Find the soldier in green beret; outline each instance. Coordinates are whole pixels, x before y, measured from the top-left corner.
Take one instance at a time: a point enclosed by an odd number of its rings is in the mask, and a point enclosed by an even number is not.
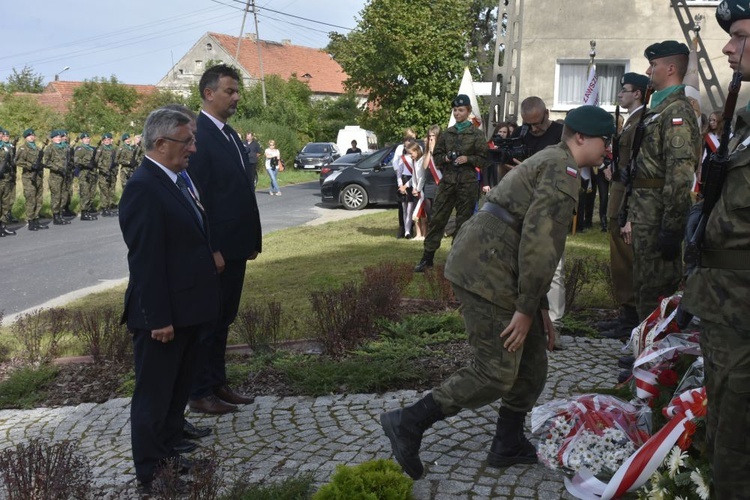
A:
[[[435,252],[439,249],[444,232],[452,211],[456,209],[456,234],[464,222],[470,218],[474,211],[477,201],[479,191],[477,169],[485,169],[488,146],[483,134],[469,119],[472,109],[470,98],[464,94],[460,94],[452,101],[453,113],[456,123],[438,136],[432,157],[437,167],[441,169],[443,176],[438,186],[437,194],[432,207],[422,258],[415,268],[415,272],[423,272],[428,267],[432,267]]]
[[[423,398],[410,406],[382,414],[380,420],[397,460],[411,478],[419,479],[424,471],[419,452],[423,433],[433,424],[466,408],[478,408],[502,398],[496,431],[487,459],[489,466],[498,467],[537,462],[536,449],[523,434],[524,417],[534,406],[545,385],[547,373],[547,349],[553,350],[555,330],[549,317],[546,295],[562,253],[579,195],[579,168],[597,166],[602,163],[615,128],[613,118],[599,107],[583,106],[571,111],[566,118],[561,142],[534,155],[509,172],[487,195],[487,200],[478,213],[463,225],[456,236],[445,266],[445,273],[461,305],[466,329],[474,358],[469,365],[459,370]]]
[[[22,134],[24,139],[23,143],[17,147],[15,158],[15,162],[17,167],[22,169],[22,178],[26,207],[25,207],[28,226],[29,231],[35,231],[49,228],[46,224],[40,223],[39,214],[42,206],[43,196],[43,181],[42,158],[44,147],[38,147],[35,142],[35,133],[33,129],[26,129]]]
[[[123,189],[128,180],[132,175],[135,169],[135,148],[133,144],[134,138],[131,138],[129,134],[125,133],[121,137],[123,144],[117,149],[116,162],[120,170],[120,182]]]
[[[71,205],[73,195],[75,171],[74,158],[73,159],[74,151],[70,144],[68,134],[66,130],[60,130],[62,137],[61,143],[64,145],[66,154],[66,165],[65,174],[63,177],[64,182],[63,187],[63,199],[62,203],[63,209],[62,216],[69,220],[76,217],[76,214],[73,210]]]
[[[628,202],[628,218],[632,232],[634,290],[639,320],[644,320],[659,304],[660,297],[671,295],[678,290],[683,274],[681,256],[682,244],[688,212],[691,204],[690,191],[694,170],[698,164],[701,146],[700,128],[694,111],[685,94],[682,82],[687,70],[689,50],[685,44],[669,40],[648,46],[644,53],[650,64],[647,71],[655,92],[651,99],[651,107],[644,116],[645,132],[632,184],[633,190]]]
[[[95,159],[99,183],[100,201],[100,205],[101,215],[106,217],[117,216],[117,211],[114,201],[115,195],[115,185],[117,177],[116,150],[113,145],[113,137],[111,133],[105,133],[102,137],[102,143],[96,152]]]
[[[58,225],[65,225],[70,224],[70,221],[65,219],[62,214],[63,209],[64,195],[63,189],[65,184],[64,178],[67,167],[67,153],[65,145],[62,142],[62,131],[55,129],[50,134],[52,144],[44,150],[43,161],[43,166],[49,170],[48,184],[51,198],[51,208],[53,215],[53,224]]]
[[[9,149],[10,156],[8,160],[10,164],[10,173],[12,188],[10,191],[11,200],[7,202],[7,206],[12,208],[16,200],[16,188],[17,168],[15,162],[15,144],[11,142],[10,133],[7,129],[2,129],[2,135],[0,138],[0,142],[4,143]],[[17,224],[21,221],[12,214],[12,210],[9,210],[4,214],[6,223],[11,224]]]
[[[750,107],[744,107],[737,113],[734,134],[728,145],[729,162],[720,197],[710,214],[706,227],[700,265],[688,279],[681,307],[700,318],[702,353],[704,357],[705,381],[708,405],[706,423],[707,451],[713,475],[711,498],[724,499],[747,498],[750,493],[750,353],[750,308],[747,303],[750,286],[750,148]],[[716,9],[717,22],[731,37],[723,49],[730,67],[741,74],[744,82],[750,81],[750,10],[745,2],[725,0]]]
[[[98,182],[97,173],[95,166],[94,157],[96,150],[90,145],[91,139],[88,133],[83,132],[79,137],[81,143],[76,147],[74,157],[75,165],[79,172],[79,193],[81,214],[80,219],[83,221],[92,221],[98,219],[94,205],[94,199],[96,192]]]
[[[12,215],[11,211],[15,198],[16,177],[15,172],[16,169],[13,156],[12,145],[9,141],[9,137],[7,131],[0,127],[0,237],[17,234],[6,227],[6,224],[10,224]]]

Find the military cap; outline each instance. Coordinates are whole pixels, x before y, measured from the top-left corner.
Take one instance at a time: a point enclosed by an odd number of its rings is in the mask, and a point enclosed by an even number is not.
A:
[[[723,30],[729,33],[731,24],[738,20],[745,19],[750,19],[750,11],[747,7],[747,2],[740,2],[737,0],[723,0],[717,7],[715,15],[718,23]]]
[[[121,140],[123,140],[123,141],[130,138],[130,134],[126,133],[124,133],[123,135],[122,133]]]
[[[570,111],[563,122],[571,129],[586,136],[612,136],[615,132],[615,126],[613,117],[608,112],[601,108],[596,106],[584,105]]]
[[[25,138],[31,135],[35,135],[34,130],[30,128],[24,131],[22,135]]]
[[[103,139],[112,139],[113,137],[114,136],[110,133],[104,133],[102,136]]]
[[[456,97],[452,102],[452,107],[467,106],[471,106],[471,102],[469,97],[464,94],[460,94],[456,96]]]
[[[646,48],[643,55],[650,61],[665,57],[677,55],[682,55],[689,56],[690,51],[686,44],[672,40],[668,40],[653,44]]]
[[[66,130],[62,129],[59,130],[61,136],[68,136],[68,134]]]
[[[83,132],[79,135],[79,139],[88,138],[91,136],[88,133],[84,132]]]
[[[641,90],[644,94],[648,85],[649,79],[647,76],[632,72],[628,72],[630,73],[625,73],[621,79],[621,85],[629,84],[635,88]]]
[[[53,137],[61,136],[62,134],[61,130],[57,129],[55,129],[50,132],[50,138],[55,138]]]

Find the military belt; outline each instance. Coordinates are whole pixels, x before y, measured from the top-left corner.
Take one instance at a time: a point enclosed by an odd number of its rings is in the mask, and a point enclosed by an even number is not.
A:
[[[637,178],[633,180],[633,188],[658,189],[665,187],[665,178]]]
[[[521,223],[508,211],[502,206],[489,202],[485,202],[480,211],[489,213],[504,222],[518,233],[521,234]]]
[[[750,250],[726,250],[704,249],[701,253],[701,267],[728,270],[750,270]]]

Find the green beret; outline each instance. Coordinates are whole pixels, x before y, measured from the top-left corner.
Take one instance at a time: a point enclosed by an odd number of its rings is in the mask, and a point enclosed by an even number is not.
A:
[[[647,76],[632,72],[628,72],[630,73],[625,73],[621,79],[621,85],[629,84],[635,88],[641,90],[645,94],[648,85],[649,79]]]
[[[114,136],[110,133],[104,133],[102,136],[103,139],[112,139],[113,137]]]
[[[63,135],[62,134],[61,131],[57,129],[50,131],[50,138],[52,138]]]
[[[30,128],[24,131],[22,135],[25,138],[32,135],[35,135],[34,130]]]
[[[91,136],[88,133],[84,132],[79,135],[79,139],[88,138]]]
[[[669,40],[658,43],[652,44],[645,50],[644,55],[649,61],[665,57],[677,55],[682,55],[689,56],[690,51],[686,44],[672,40]]]
[[[602,136],[612,136],[615,132],[615,126],[613,117],[608,112],[601,108],[596,106],[584,105],[569,111],[563,123],[573,130],[584,135],[593,137]]]
[[[68,134],[66,130],[62,129],[59,131],[61,136],[67,136]]]
[[[471,106],[471,102],[469,97],[464,94],[460,94],[456,96],[456,97],[452,102],[452,107],[467,106]]]
[[[125,133],[121,135],[121,140],[126,140],[130,138],[130,134],[126,133]]]
[[[729,33],[731,24],[738,20],[745,19],[750,19],[750,9],[748,9],[747,2],[740,2],[737,0],[723,0],[717,7],[715,15],[718,23],[723,30]]]

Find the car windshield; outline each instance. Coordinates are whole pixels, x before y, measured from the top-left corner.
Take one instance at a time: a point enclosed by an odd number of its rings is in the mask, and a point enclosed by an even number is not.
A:
[[[309,143],[303,148],[302,153],[320,154],[325,153],[330,153],[330,145],[326,144],[316,143]]]
[[[341,157],[333,162],[335,164],[352,164],[358,161],[362,156],[360,153],[354,153],[352,154],[347,154]]]

